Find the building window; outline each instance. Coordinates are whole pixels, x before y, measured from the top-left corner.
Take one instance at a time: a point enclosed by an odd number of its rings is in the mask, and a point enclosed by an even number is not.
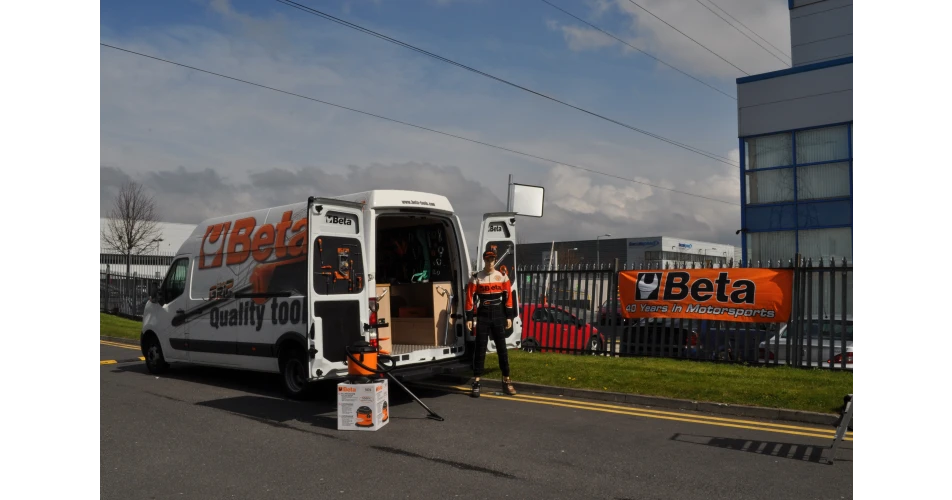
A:
[[[849,159],[849,130],[847,125],[833,127],[805,130],[796,132],[796,164],[804,164]]]
[[[747,200],[749,204],[775,203],[794,200],[794,180],[793,169],[787,168],[754,172],[748,172],[746,185],[747,193]]]
[[[747,169],[751,170],[785,166],[789,166],[793,164],[793,155],[792,135],[788,133],[752,138],[746,140],[746,161]]]
[[[761,265],[766,265],[767,261],[774,263],[780,262],[785,263],[794,257],[796,245],[796,231],[777,231],[773,232],[747,233],[747,254],[755,261],[754,265],[757,265],[756,261],[760,261]]]
[[[744,148],[744,224],[746,231],[747,258],[756,261],[787,261],[799,253],[808,259],[833,256],[851,258],[852,192],[851,179],[852,175],[851,124],[845,124],[742,139]]]
[[[806,200],[845,197],[850,196],[850,162],[839,162],[801,167],[797,167],[797,199]]]
[[[839,228],[804,230],[798,231],[799,249],[801,254],[806,258],[816,259],[821,258],[825,260],[834,258],[839,262],[842,258],[852,261],[852,231],[850,227]]]

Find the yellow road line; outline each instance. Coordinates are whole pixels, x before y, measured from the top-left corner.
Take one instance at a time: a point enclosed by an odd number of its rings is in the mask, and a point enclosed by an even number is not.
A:
[[[101,360],[101,365],[105,365],[116,364],[120,361],[114,360]],[[143,361],[146,359],[143,357],[139,357],[138,360]],[[125,361],[132,361],[130,360],[122,360]]]
[[[748,423],[753,421],[748,420],[689,414],[681,412],[676,412],[647,409],[587,402],[576,400],[568,400],[574,403],[582,404],[597,407],[621,409],[630,410],[661,415],[680,416],[689,416],[693,418],[716,421],[740,423]],[[799,430],[835,434],[835,429],[821,429],[812,427],[808,427],[779,424],[764,422],[757,422],[757,425],[773,427],[784,429]],[[550,398],[526,394],[515,396],[538,400],[563,402],[567,399]],[[847,435],[852,435],[852,432],[848,432]]]
[[[718,417],[707,417],[695,418],[695,416],[670,412],[663,412],[674,416],[663,414],[657,414],[650,410],[582,402],[574,400],[560,400],[544,401],[549,398],[530,399],[518,396],[497,396],[485,393],[482,397],[571,408],[659,419],[726,427],[737,428],[828,439],[833,437],[834,433],[822,429],[800,428],[811,432],[800,432],[778,428],[765,427],[765,423],[753,421],[727,419],[707,420],[703,418],[713,419]],[[460,394],[469,389],[456,386],[442,386],[443,389],[449,388],[456,389]],[[852,437],[846,435],[843,441],[853,441]],[[436,388],[440,386],[429,386]]]
[[[627,410],[635,410],[641,412],[661,415],[678,416],[687,416],[694,418],[707,420],[740,423],[749,423],[755,421],[740,419],[689,414],[682,412],[665,411],[631,407],[560,398],[553,398],[526,394],[514,396],[525,398],[546,401],[566,402],[604,408],[609,408]],[[756,421],[757,425],[788,429],[835,434],[835,429],[821,429],[813,427],[806,427]],[[453,388],[463,391],[468,391],[471,389],[460,386],[453,386]],[[853,432],[847,432],[847,436],[852,436]]]
[[[101,345],[106,345],[114,347],[129,349],[134,350],[140,350],[140,347],[132,345],[100,340]]]
[[[650,413],[658,415],[680,416],[684,416],[695,419],[709,420],[719,422],[742,423],[756,423],[756,425],[784,429],[799,430],[817,433],[829,433],[831,436],[835,434],[835,429],[821,429],[813,427],[805,427],[756,421],[691,414],[680,412],[663,411],[604,404],[585,402],[577,400],[568,400],[573,403],[596,407],[630,410],[646,413]],[[567,400],[542,397],[530,395],[518,395],[518,397],[544,401],[554,401],[561,402]],[[847,432],[847,436],[852,436],[852,432]]]

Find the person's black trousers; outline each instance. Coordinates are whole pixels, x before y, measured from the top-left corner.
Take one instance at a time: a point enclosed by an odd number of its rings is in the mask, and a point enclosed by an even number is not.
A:
[[[506,319],[503,307],[497,306],[486,306],[485,310],[481,306],[476,316],[476,351],[474,356],[473,367],[474,376],[481,377],[483,372],[488,343],[490,335],[495,343],[501,371],[504,377],[509,377],[510,373],[506,343],[506,332],[505,327]]]

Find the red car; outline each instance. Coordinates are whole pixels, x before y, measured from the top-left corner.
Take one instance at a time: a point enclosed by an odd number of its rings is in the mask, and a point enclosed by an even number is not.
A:
[[[605,337],[593,326],[562,307],[548,304],[522,304],[520,314],[523,320],[522,333],[522,342],[523,350],[530,352],[537,351],[559,351],[568,350],[572,352],[581,350],[590,351],[600,351],[606,348],[607,343]]]

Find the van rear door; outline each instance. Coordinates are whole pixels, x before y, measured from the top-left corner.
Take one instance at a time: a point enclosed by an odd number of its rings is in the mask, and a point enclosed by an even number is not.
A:
[[[518,290],[518,281],[516,273],[516,214],[510,212],[484,214],[479,234],[479,243],[477,257],[477,272],[482,266],[482,253],[492,248],[497,254],[496,269],[509,277],[513,298],[513,304],[516,310],[516,316],[513,320],[512,328],[507,331],[507,348],[519,348],[521,344],[522,328],[522,321],[519,315],[520,304]],[[490,339],[488,346],[488,352],[495,352],[495,343]]]
[[[345,349],[364,337],[364,325],[369,322],[368,286],[366,273],[365,238],[366,231],[361,204],[339,200],[323,198],[310,198],[308,202],[308,256],[309,324],[308,329],[309,373],[311,377],[324,377],[331,371],[345,368]]]

